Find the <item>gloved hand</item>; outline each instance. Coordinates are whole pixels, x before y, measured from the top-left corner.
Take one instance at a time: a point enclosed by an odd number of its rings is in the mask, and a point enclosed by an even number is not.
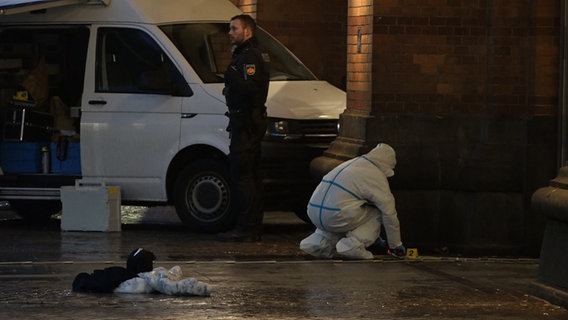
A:
[[[405,257],[406,253],[406,249],[404,245],[399,245],[401,246],[398,246],[393,249],[389,249],[389,251],[388,251],[390,255],[398,258],[402,258]]]

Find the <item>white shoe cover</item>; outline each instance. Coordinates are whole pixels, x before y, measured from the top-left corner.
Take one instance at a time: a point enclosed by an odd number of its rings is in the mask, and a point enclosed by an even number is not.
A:
[[[374,258],[373,254],[370,251],[366,250],[363,244],[357,240],[353,238],[343,238],[338,241],[336,246],[337,254],[345,258],[353,260],[370,260]]]
[[[324,236],[316,232],[304,239],[300,243],[300,249],[305,252],[313,256],[318,258],[331,259],[334,253],[335,249],[329,240]]]

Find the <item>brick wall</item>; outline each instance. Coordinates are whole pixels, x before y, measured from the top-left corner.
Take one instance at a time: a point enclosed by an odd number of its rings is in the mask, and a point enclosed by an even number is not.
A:
[[[427,0],[418,2],[410,0],[386,1],[375,0],[373,22],[373,112],[377,119],[367,127],[376,128],[368,133],[367,140],[387,140],[403,149],[408,148],[409,170],[400,185],[416,184],[416,169],[424,172],[420,185],[427,188],[531,193],[554,176],[556,169],[556,157],[559,68],[560,0],[500,1]],[[436,152],[427,156],[427,168],[418,168],[412,164],[428,148],[436,148]]]
[[[434,0],[425,1],[401,0],[397,1],[375,1],[374,40],[375,70],[374,89],[375,99],[379,112],[418,114],[418,113],[500,115],[555,115],[558,74],[558,13],[560,5],[558,0],[527,1],[480,1]]]
[[[231,0],[234,4],[238,6],[243,12],[250,15],[254,18],[256,19],[257,4],[257,0]]]
[[[352,0],[348,2],[348,13],[347,50],[348,54],[347,61],[347,69],[348,73],[347,80],[347,103],[351,112],[362,112],[366,114],[370,113],[372,106],[372,97],[373,89],[372,85],[373,47],[373,0]]]
[[[346,24],[347,0],[310,1],[300,0],[258,0],[257,14],[258,24],[267,30],[290,49],[318,78],[325,80],[340,88],[344,88],[346,73]]]
[[[385,113],[430,114],[531,115],[557,115],[559,0],[506,1],[414,0],[386,1],[374,1],[373,93],[376,110]],[[346,71],[346,32],[356,32],[355,26],[347,28],[347,0],[315,1],[287,0],[230,0],[244,10],[257,14],[258,22],[289,48],[319,77],[345,89]]]
[[[397,203],[408,241],[432,241],[443,246],[505,250],[509,252],[534,254],[538,251],[543,228],[543,219],[530,211],[530,197],[536,189],[547,184],[556,174],[559,44],[560,0],[511,1],[411,0],[375,0],[373,22],[373,110],[374,118],[367,122],[367,141],[386,141],[394,145],[398,155],[397,174],[391,181],[397,197]]]

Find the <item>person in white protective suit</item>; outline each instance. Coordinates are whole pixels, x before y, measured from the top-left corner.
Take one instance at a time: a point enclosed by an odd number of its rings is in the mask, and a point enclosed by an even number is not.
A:
[[[325,175],[311,196],[307,209],[308,216],[316,228],[315,232],[300,242],[300,249],[313,256],[320,258],[332,258],[335,254],[348,259],[373,259],[373,254],[366,249],[380,239],[381,225],[384,226],[390,253],[401,258],[406,254],[406,249],[402,243],[394,196],[391,192],[387,178],[393,176],[396,163],[396,157],[394,149],[387,144],[379,143],[376,147],[366,154],[342,163]]]

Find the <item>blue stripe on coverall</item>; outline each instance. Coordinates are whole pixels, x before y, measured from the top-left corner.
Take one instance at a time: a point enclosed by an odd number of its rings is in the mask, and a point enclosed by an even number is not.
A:
[[[324,229],[322,217],[323,215],[323,210],[335,211],[339,211],[342,209],[338,208],[326,207],[323,204],[332,186],[337,187],[351,195],[358,200],[361,200],[360,197],[350,190],[346,188],[340,184],[335,182],[336,178],[348,167],[354,163],[357,159],[351,163],[340,170],[337,173],[331,180],[322,180],[322,182],[328,183],[327,189],[322,199],[321,204],[315,204],[310,202],[309,205],[313,207],[319,208],[319,216],[320,224]]]
[[[380,170],[380,168],[376,165],[378,164],[376,164],[365,156],[366,155],[364,155],[360,157],[366,160],[378,169]]]

